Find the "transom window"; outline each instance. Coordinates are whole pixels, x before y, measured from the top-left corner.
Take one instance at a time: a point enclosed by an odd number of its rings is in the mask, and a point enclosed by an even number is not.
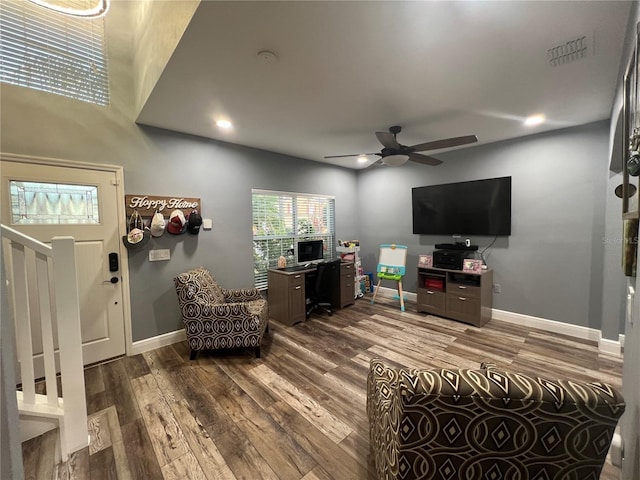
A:
[[[94,0],[58,0],[54,2],[17,0],[0,0],[0,81],[12,84],[61,95],[100,105],[109,105],[109,87],[104,35],[104,17],[82,16],[83,11],[105,14],[107,3]]]
[[[284,256],[289,264],[296,263],[298,242],[302,240],[324,240],[324,259],[335,258],[335,198],[330,196],[259,190],[253,189],[252,194],[254,274],[255,288],[267,289],[267,269],[276,267],[279,256]]]
[[[77,185],[20,181],[10,181],[11,211],[12,225],[44,225],[67,224],[86,224],[91,225],[99,223],[99,209],[98,188],[93,185]]]

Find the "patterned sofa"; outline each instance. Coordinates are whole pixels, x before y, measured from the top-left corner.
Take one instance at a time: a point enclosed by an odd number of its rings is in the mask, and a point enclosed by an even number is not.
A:
[[[225,289],[220,287],[207,269],[200,267],[178,275],[174,278],[174,282],[188,343],[191,350],[191,360],[195,359],[200,350],[222,349],[250,347],[254,349],[256,358],[260,357],[261,340],[268,329],[268,304],[257,289]]]
[[[391,368],[379,359],[372,359],[370,365],[367,386],[367,412],[370,424],[370,443],[378,478],[382,480],[399,479],[478,480],[482,479],[535,480],[598,480],[617,422],[626,407],[619,391],[606,384],[550,380],[502,371],[484,363],[479,370],[424,370]]]

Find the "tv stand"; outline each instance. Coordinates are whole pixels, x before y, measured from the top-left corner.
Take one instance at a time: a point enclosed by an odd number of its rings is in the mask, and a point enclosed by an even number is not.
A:
[[[481,274],[432,267],[428,268],[418,267],[417,311],[449,318],[481,327],[491,319],[492,309],[492,293],[493,273],[491,269],[483,270]]]

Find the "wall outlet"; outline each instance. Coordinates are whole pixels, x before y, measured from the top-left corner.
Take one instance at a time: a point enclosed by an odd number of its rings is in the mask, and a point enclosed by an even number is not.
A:
[[[499,284],[495,284],[494,283],[493,288],[494,293],[498,294],[501,293],[501,285]]]

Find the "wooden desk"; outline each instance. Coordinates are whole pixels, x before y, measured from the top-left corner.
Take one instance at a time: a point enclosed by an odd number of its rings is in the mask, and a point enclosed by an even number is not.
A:
[[[304,270],[288,271],[281,269],[268,269],[268,294],[269,314],[270,318],[287,325],[293,325],[306,319],[306,300],[307,296],[305,283],[307,274],[316,274],[316,266]],[[335,287],[331,293],[331,301],[333,309],[339,309],[355,303],[354,290],[354,264],[350,262],[343,262],[340,267],[340,284]]]

